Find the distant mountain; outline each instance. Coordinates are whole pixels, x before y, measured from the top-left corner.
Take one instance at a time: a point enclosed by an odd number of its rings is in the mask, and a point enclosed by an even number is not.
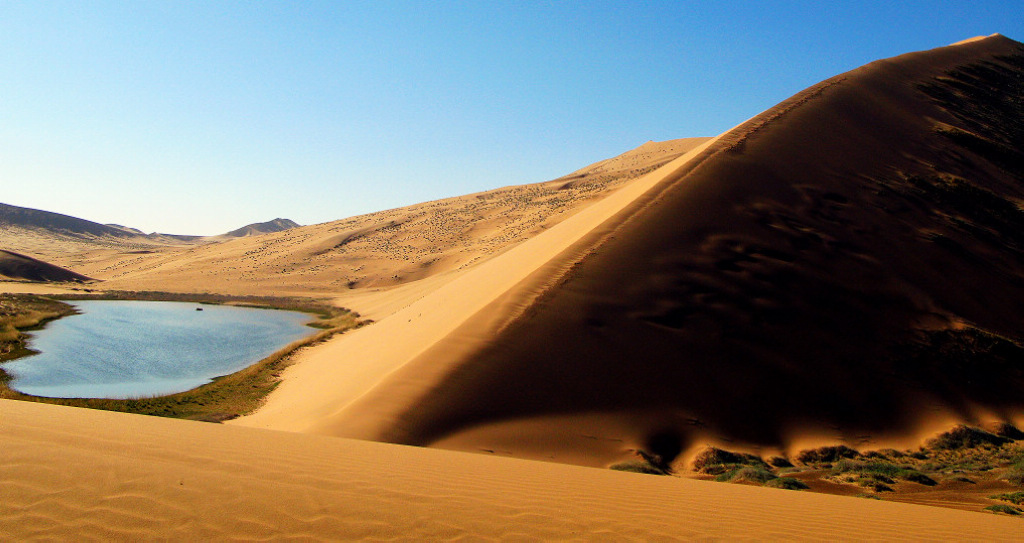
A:
[[[250,224],[238,229],[229,232],[223,235],[223,237],[245,237],[270,233],[278,232],[301,226],[297,223],[289,219],[277,218],[273,220],[261,223]]]
[[[116,224],[108,224],[104,225],[110,227],[119,229],[131,234],[132,235],[145,236],[146,234],[140,230]]]
[[[35,281],[58,282],[84,282],[94,280],[88,277],[34,258],[10,251],[0,250],[0,277],[5,278]]]
[[[100,237],[107,236],[118,238],[126,238],[141,235],[132,229],[117,225],[106,225],[57,213],[9,205],[0,203],[0,226],[12,226],[47,230],[67,235]]]
[[[57,213],[21,207],[0,203],[0,226],[25,228],[37,231],[41,230],[48,231],[54,234],[79,238],[114,238],[126,240],[155,242],[160,244],[184,242],[188,243],[221,238],[236,238],[277,232],[300,226],[292,220],[279,218],[267,222],[251,224],[219,236],[200,236],[160,233],[156,232],[147,234],[138,229],[116,224],[102,224],[83,219]]]

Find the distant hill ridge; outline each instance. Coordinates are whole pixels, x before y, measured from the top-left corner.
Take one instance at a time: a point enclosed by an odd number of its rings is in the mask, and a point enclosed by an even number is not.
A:
[[[70,216],[52,212],[26,208],[0,203],[0,226],[17,226],[54,231],[67,234],[80,235],[122,237],[131,237],[137,235],[125,227],[114,225],[106,225]]]
[[[259,223],[254,223],[229,232],[222,235],[226,237],[245,237],[282,231],[301,226],[297,223],[289,219],[281,218],[273,219],[275,220]]]
[[[283,231],[300,225],[289,219],[278,218],[271,221],[250,224],[219,236],[203,236],[157,233],[146,234],[138,229],[116,224],[103,224],[58,213],[16,206],[0,203],[0,226],[10,226],[51,231],[51,232],[80,237],[146,238],[151,240],[166,241],[170,240],[187,242],[200,241],[210,238],[223,237],[243,237]]]

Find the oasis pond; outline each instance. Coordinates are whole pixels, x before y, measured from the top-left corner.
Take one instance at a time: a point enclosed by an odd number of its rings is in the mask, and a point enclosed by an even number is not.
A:
[[[178,302],[89,300],[70,302],[81,313],[50,322],[44,329],[33,332],[29,347],[39,353],[6,363],[2,367],[11,377],[10,388],[34,396],[73,398],[129,398],[165,395],[192,389],[258,362],[286,345],[317,332],[306,325],[314,317],[301,312]]]

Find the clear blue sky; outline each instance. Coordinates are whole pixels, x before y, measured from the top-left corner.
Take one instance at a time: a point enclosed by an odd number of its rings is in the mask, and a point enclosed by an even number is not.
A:
[[[507,185],[545,181],[652,140],[716,135],[810,85],[873,60],[997,32],[1024,41],[1021,1],[863,2],[520,2],[353,2],[57,2],[0,0],[0,201],[153,231],[186,234],[216,234],[253,222],[283,217],[309,224]]]

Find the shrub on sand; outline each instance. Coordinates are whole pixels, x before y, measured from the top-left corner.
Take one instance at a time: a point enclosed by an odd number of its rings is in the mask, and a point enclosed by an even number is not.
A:
[[[1010,438],[1000,436],[981,429],[958,424],[957,427],[938,436],[926,442],[926,447],[931,449],[950,450],[972,448],[987,444],[998,446],[1011,442]]]
[[[851,472],[861,474],[875,474],[892,477],[903,468],[894,464],[883,462],[861,462],[848,459],[842,459],[834,464],[832,469],[833,473],[844,473]]]
[[[1005,481],[1013,485],[1017,486],[1024,487],[1024,470],[1014,468],[1007,472],[1002,478]]]
[[[934,486],[938,484],[934,479],[925,474],[913,469],[901,469],[894,475],[897,478],[927,486]]]
[[[997,424],[991,432],[997,436],[1017,441],[1024,440],[1024,432],[1011,423],[1004,422]]]
[[[863,486],[878,487],[882,484],[893,484],[895,479],[900,479],[928,486],[934,486],[938,483],[930,477],[912,468],[885,462],[862,462],[846,459],[842,459],[833,466],[833,473],[852,473],[858,477],[854,480]]]
[[[804,464],[816,464],[833,463],[845,458],[855,458],[859,456],[859,452],[844,445],[838,445],[834,446],[827,446],[814,449],[804,450],[797,455],[797,461]]]
[[[1011,503],[1015,505],[1020,505],[1024,504],[1024,492],[1011,492],[1013,493],[1008,493],[993,495],[989,496],[989,499],[994,499],[1004,501]]]
[[[984,508],[984,510],[993,512],[995,513],[1013,515],[1021,515],[1021,511],[1014,507],[1004,504],[996,504]]]
[[[777,488],[791,490],[800,490],[809,489],[808,485],[797,479],[789,477],[779,477],[765,482],[765,487]]]
[[[777,478],[777,476],[763,468],[748,466],[743,466],[729,471],[718,476],[714,479],[719,482],[732,482],[736,483],[743,482],[750,482],[759,484],[763,484],[769,481]]]
[[[613,470],[655,475],[668,475],[667,472],[643,460],[631,460],[614,464],[608,467]]]
[[[703,473],[714,475],[722,474],[740,466],[754,466],[768,471],[769,467],[760,457],[752,454],[731,452],[713,447],[709,447],[698,454],[692,463],[694,470]]]

